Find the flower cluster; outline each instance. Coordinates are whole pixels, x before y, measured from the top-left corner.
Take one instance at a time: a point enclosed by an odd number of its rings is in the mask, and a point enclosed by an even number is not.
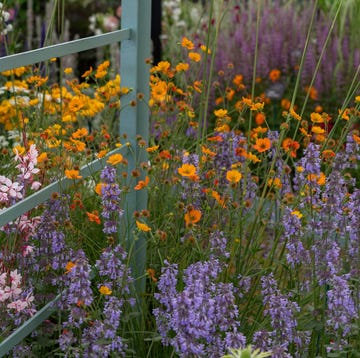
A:
[[[158,285],[159,291],[155,296],[161,306],[153,311],[165,346],[171,344],[182,358],[190,355],[216,357],[225,353],[226,348],[236,346],[241,347],[245,345],[245,337],[238,331],[239,325],[237,320],[238,313],[232,284],[219,282],[218,281],[221,270],[221,265],[217,258],[210,261],[198,262],[185,269],[183,275],[184,287],[182,291],[177,291],[177,279],[178,269],[176,264],[165,263]]]

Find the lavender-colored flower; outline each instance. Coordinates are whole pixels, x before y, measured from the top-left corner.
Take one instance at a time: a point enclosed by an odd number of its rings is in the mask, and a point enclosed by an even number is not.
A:
[[[83,307],[89,306],[93,300],[93,295],[91,287],[90,273],[91,269],[85,254],[82,250],[78,250],[72,260],[73,266],[67,271],[65,283],[67,288],[63,296],[66,306],[70,307],[70,315],[68,324],[75,327],[79,327],[83,323],[87,313]]]
[[[230,254],[227,250],[227,240],[222,231],[216,231],[210,234],[209,242],[210,244],[210,249],[211,253],[210,258],[219,258],[217,259],[225,258],[229,258]]]
[[[327,317],[326,324],[329,330],[335,333],[337,337],[341,336],[344,337],[348,336],[352,329],[352,325],[357,319],[359,315],[359,309],[355,304],[352,291],[351,290],[348,283],[349,275],[344,275],[340,276],[334,275],[331,280],[331,289],[327,293],[327,311],[326,315]],[[338,347],[339,349],[343,347]]]
[[[160,302],[161,307],[154,310],[155,316],[159,331],[162,336],[164,345],[172,345],[182,358],[190,355],[212,357],[217,357],[225,353],[228,344],[242,348],[245,344],[245,337],[238,331],[239,323],[236,319],[238,314],[238,309],[235,303],[234,288],[232,284],[216,282],[221,271],[221,263],[215,258],[210,261],[194,263],[185,269],[183,277],[184,287],[179,293],[176,289],[177,279],[177,265],[168,265],[163,268],[159,283],[159,293],[155,294],[155,298]]]
[[[290,344],[293,343],[297,345],[298,351],[302,349],[301,345],[304,343],[301,336],[297,330],[297,321],[294,315],[301,310],[297,303],[290,300],[290,295],[282,294],[272,273],[269,275],[261,278],[262,286],[263,302],[265,307],[264,314],[265,315],[270,317],[272,330],[267,333],[264,331],[258,331],[254,337],[254,342],[256,346],[264,350],[271,350],[275,357],[285,357],[289,354],[288,349]],[[270,341],[270,345],[266,346]]]
[[[104,234],[112,234],[118,231],[119,218],[123,215],[123,211],[120,206],[120,199],[121,191],[118,184],[116,182],[116,168],[109,166],[105,166],[101,173],[101,177],[103,184],[101,190],[102,206],[102,210],[101,215],[105,220],[103,230]]]

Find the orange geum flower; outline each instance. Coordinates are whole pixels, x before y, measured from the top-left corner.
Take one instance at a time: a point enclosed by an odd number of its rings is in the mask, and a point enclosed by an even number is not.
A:
[[[81,179],[82,177],[83,176],[79,175],[79,170],[75,170],[71,169],[70,170],[66,169],[65,172],[65,176],[70,179]]]
[[[243,76],[241,74],[237,74],[233,79],[233,81],[232,81],[235,86],[239,88],[240,87],[244,87],[242,81],[243,83]]]
[[[108,163],[114,166],[122,162],[123,160],[123,156],[119,153],[111,155],[108,159],[107,162]]]
[[[359,145],[360,145],[360,136],[358,136],[354,134],[352,136],[355,142]],[[358,97],[360,97],[359,95]]]
[[[260,112],[259,112],[257,113],[256,113],[255,117],[255,121],[258,126],[260,126],[265,123],[265,121],[266,117],[264,113]]]
[[[273,82],[277,81],[279,80],[281,75],[281,71],[277,69],[274,69],[270,71],[269,75],[269,79]]]
[[[314,112],[310,114],[310,118],[313,123],[323,123],[324,121],[324,119],[321,114]]]
[[[85,102],[84,99],[78,96],[74,96],[71,100],[69,104],[69,110],[72,112],[76,112],[83,108],[85,106]]]
[[[290,115],[295,119],[299,121],[301,121],[301,119],[302,119],[300,115],[297,114],[293,108],[291,108],[290,111]]]
[[[192,164],[183,164],[179,169],[178,167],[178,172],[181,176],[186,177],[192,177],[196,176],[196,167]]]
[[[156,101],[161,102],[165,100],[167,93],[168,87],[166,82],[164,81],[158,81],[157,83],[152,85],[151,88],[151,97]]]
[[[319,126],[314,126],[311,128],[311,132],[313,132],[315,134],[324,134],[325,132],[325,130]]]
[[[104,187],[105,187],[106,184],[104,183],[99,183],[95,186],[94,191],[99,195],[101,195]]]
[[[66,264],[65,268],[66,272],[64,273],[68,274],[76,265],[76,264],[70,261]]]
[[[193,42],[187,38],[185,37],[183,37],[181,42],[181,46],[187,48],[189,50],[193,50],[195,47]]]
[[[227,117],[228,111],[225,109],[217,109],[219,110],[214,110],[214,113],[217,118],[223,118]]]
[[[327,149],[329,150],[324,150],[322,153],[322,157],[325,159],[329,159],[335,157],[335,154],[333,150]]]
[[[186,213],[184,217],[186,225],[186,226],[193,225],[200,221],[202,215],[201,211],[196,209],[192,209]]]
[[[89,70],[85,71],[81,76],[83,78],[89,77],[92,73],[93,72],[93,68],[90,66]]]
[[[282,144],[282,148],[287,152],[289,152],[291,157],[295,158],[296,156],[296,151],[300,148],[300,144],[296,141],[291,138],[285,138]]]
[[[72,132],[72,137],[75,139],[79,139],[83,137],[88,135],[88,130],[85,128],[80,128],[77,130],[73,133]]]
[[[151,231],[151,229],[147,224],[143,223],[139,222],[141,221],[136,220],[136,225],[139,230],[143,232],[147,232]]]
[[[135,185],[134,190],[140,190],[144,188],[149,184],[150,180],[148,176],[146,176],[144,181],[142,180],[140,180],[136,186]]]
[[[281,101],[281,107],[286,110],[286,111],[290,109],[291,103],[289,100],[290,99],[284,98]]]
[[[111,289],[106,286],[102,285],[99,289],[99,292],[103,295],[111,295],[112,291]]]
[[[201,59],[201,55],[195,52],[190,52],[188,55],[189,59],[195,62],[199,62]]]
[[[211,49],[207,48],[205,45],[201,45],[200,48],[202,51],[208,54],[211,54]]]
[[[182,63],[177,64],[175,68],[176,72],[188,71],[189,67],[189,64],[181,62]]]
[[[235,169],[227,171],[226,175],[226,179],[231,183],[237,183],[241,180],[242,176],[242,175],[238,170]]]
[[[101,224],[101,221],[99,217],[96,212],[91,212],[93,213],[87,212],[86,213],[87,215],[89,220],[92,222],[95,222],[97,224]]]
[[[248,153],[247,155],[247,159],[253,162],[253,163],[257,163],[262,161],[256,156],[256,155],[252,153]]]
[[[146,148],[146,151],[149,153],[155,152],[159,147],[159,145],[157,145],[150,147]]]
[[[269,138],[259,138],[258,140],[257,138],[255,145],[252,147],[260,153],[264,152],[270,149],[271,147],[271,142]]]

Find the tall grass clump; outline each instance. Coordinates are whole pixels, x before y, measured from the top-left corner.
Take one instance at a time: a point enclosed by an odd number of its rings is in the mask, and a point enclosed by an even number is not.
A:
[[[331,19],[324,16],[314,1],[309,11],[294,2],[249,2],[246,6],[230,1],[212,2],[208,4],[206,31],[174,39],[175,57],[160,62],[150,70],[150,96],[149,103],[151,134],[148,144],[139,136],[136,143],[149,158],[129,174],[126,155],[110,153],[116,147],[131,147],[126,136],[119,138],[115,121],[121,114],[121,96],[131,90],[122,87],[120,77],[111,71],[108,60],[85,72],[78,81],[70,68],[62,69],[62,82],[54,84],[34,66],[2,73],[3,92],[0,105],[1,144],[0,209],[6,209],[56,179],[65,176],[73,180],[73,186],[61,193],[55,193],[48,202],[0,229],[0,300],[2,340],[51,299],[62,293],[55,313],[11,352],[11,356],[126,357],[355,357],[360,354],[360,312],[359,267],[360,248],[359,119],[360,99],[356,68],[342,66],[335,78],[323,69],[333,60],[325,52],[338,35],[339,6]],[[124,234],[124,220],[135,219],[132,238],[146,237],[147,253],[144,272],[135,275],[130,265],[136,253]],[[148,207],[138,212],[127,212],[126,197],[134,191],[148,191]],[[83,179],[78,168],[93,158],[103,158],[101,171]],[[287,21],[292,13],[303,27],[277,34],[280,17]],[[319,41],[313,67],[307,67],[314,50],[314,35],[324,22],[329,30]],[[277,46],[274,38],[280,35],[300,37]],[[146,279],[145,292],[135,292],[137,280]],[[272,32],[262,27],[271,23]]]

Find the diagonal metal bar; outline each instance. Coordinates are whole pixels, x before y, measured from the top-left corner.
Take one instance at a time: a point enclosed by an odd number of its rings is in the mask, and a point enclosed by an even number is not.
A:
[[[0,227],[1,227],[25,213],[48,200],[54,192],[61,192],[65,190],[69,187],[74,184],[74,180],[64,177],[51,184],[47,186],[35,193],[29,196],[23,200],[4,210],[0,212]],[[80,175],[85,178],[93,174],[99,170],[104,167],[106,159],[110,156],[114,154],[118,153],[127,147],[122,147],[114,150],[110,152],[104,157],[100,159],[95,160],[87,164],[80,169]]]
[[[129,39],[131,35],[131,31],[128,27],[123,29],[103,34],[87,37],[59,44],[48,46],[42,48],[15,54],[0,58],[0,72],[15,68],[32,64],[47,60],[56,57],[60,57],[96,48]]]
[[[20,327],[3,341],[0,344],[0,357],[2,357],[8,353],[13,347],[19,343],[33,331],[45,320],[53,313],[57,310],[54,307],[54,303],[58,302],[62,294],[58,294],[52,301],[47,304],[32,317],[28,320]]]

